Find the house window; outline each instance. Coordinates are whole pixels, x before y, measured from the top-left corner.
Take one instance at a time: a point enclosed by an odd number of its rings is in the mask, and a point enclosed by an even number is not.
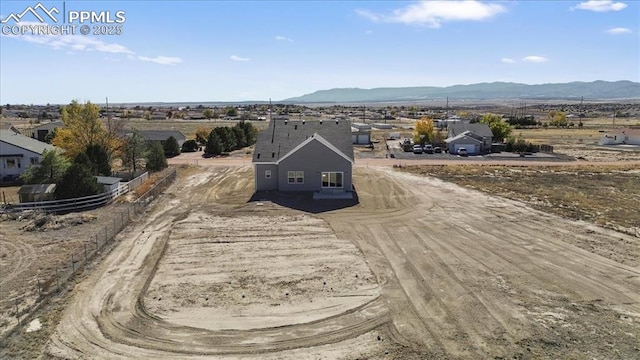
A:
[[[270,179],[271,177],[271,170],[265,170],[265,178]]]
[[[322,187],[325,188],[343,188],[343,172],[323,172],[322,175]]]
[[[288,183],[291,184],[303,184],[304,182],[304,171],[288,171]]]
[[[38,165],[39,163],[39,158],[37,157],[31,157],[30,160],[30,164],[33,165]]]
[[[16,160],[14,159],[6,159],[6,168],[8,169],[12,169],[16,167]]]

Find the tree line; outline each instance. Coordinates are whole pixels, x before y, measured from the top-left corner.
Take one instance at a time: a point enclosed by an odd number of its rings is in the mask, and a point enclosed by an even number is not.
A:
[[[118,158],[122,160],[123,165],[135,171],[139,169],[139,165],[143,160],[147,171],[158,171],[168,167],[163,146],[156,142],[147,143],[138,132],[134,131],[132,136],[123,139],[121,132],[123,123],[110,121],[105,125],[99,118],[99,107],[89,102],[83,104],[73,101],[62,109],[61,114],[64,127],[56,129],[51,139],[51,143],[62,150],[45,151],[39,164],[29,166],[19,179],[26,184],[56,184],[55,199],[63,199],[88,196],[102,193],[103,189],[95,176],[112,176],[112,162]],[[178,142],[174,138],[176,148]]]
[[[167,157],[179,155],[183,151],[196,151],[204,146],[205,154],[214,156],[252,145],[256,142],[257,130],[252,124],[242,121],[231,127],[223,126],[214,128],[208,132],[199,129],[194,140],[185,141],[181,149],[177,140],[172,136],[162,143],[153,141],[149,142],[135,129],[127,136],[122,136],[124,123],[110,119],[104,123],[100,118],[100,110],[98,106],[89,102],[83,104],[73,101],[61,109],[61,115],[64,126],[55,130],[47,140],[62,150],[45,151],[38,166],[29,166],[20,178],[24,184],[56,184],[55,198],[62,199],[95,195],[103,192],[102,186],[98,182],[95,176],[110,176],[112,172],[112,163],[116,160],[121,160],[122,166],[134,173],[144,168],[149,171],[159,171],[167,167]]]

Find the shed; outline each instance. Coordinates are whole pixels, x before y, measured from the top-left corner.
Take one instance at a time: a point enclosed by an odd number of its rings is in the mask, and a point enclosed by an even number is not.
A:
[[[20,203],[47,201],[55,200],[55,194],[56,184],[34,184],[30,185],[22,185],[18,192],[19,198]]]
[[[117,190],[119,186],[119,184],[122,179],[120,178],[113,177],[99,176],[95,176],[99,184],[102,185],[105,193],[111,193]]]

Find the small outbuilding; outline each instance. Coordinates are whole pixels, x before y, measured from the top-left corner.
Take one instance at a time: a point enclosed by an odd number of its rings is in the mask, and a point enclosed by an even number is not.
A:
[[[103,186],[103,192],[106,193],[112,193],[116,191],[119,187],[120,181],[123,179],[114,177],[99,176],[95,176],[99,184]]]
[[[21,186],[18,192],[19,199],[20,203],[37,202],[46,201],[50,201],[55,200],[55,196],[56,184],[34,184],[30,185],[25,185]]]
[[[618,129],[605,133],[599,141],[599,145],[616,145],[620,144],[629,145],[640,145],[640,129],[630,128],[624,128]]]

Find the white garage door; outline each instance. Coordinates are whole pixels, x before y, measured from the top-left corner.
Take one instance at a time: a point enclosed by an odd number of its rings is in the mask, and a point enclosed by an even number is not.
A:
[[[474,144],[454,144],[454,153],[457,153],[459,148],[463,147],[467,150],[468,154],[475,154],[476,152],[476,145]]]

